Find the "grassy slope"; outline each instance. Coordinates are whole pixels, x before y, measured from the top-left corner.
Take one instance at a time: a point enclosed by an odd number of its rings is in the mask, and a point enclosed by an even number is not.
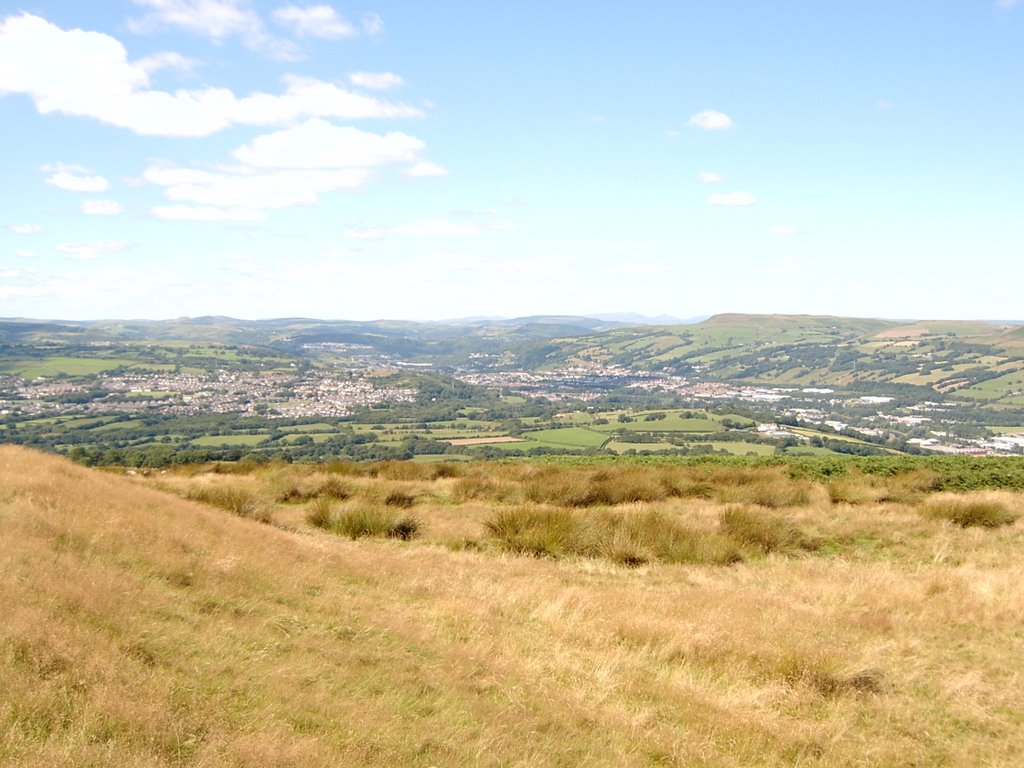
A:
[[[293,532],[255,523],[115,477],[22,449],[0,446],[0,716],[0,764],[100,766],[199,765],[275,766],[396,765],[643,766],[1017,765],[1024,743],[1024,652],[1021,523],[997,531],[954,528],[898,506],[832,507],[819,496],[793,514],[868,543],[846,555],[766,558],[730,568],[659,566],[631,570],[591,561],[547,561],[482,552],[453,552],[435,544],[343,540],[306,529]],[[473,513],[472,501],[457,510],[459,517]],[[438,496],[438,515],[451,506]]]

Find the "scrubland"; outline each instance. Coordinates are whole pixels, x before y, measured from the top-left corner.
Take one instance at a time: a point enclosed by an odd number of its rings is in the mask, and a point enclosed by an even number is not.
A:
[[[135,476],[85,469],[51,456],[4,446],[0,461],[0,763],[21,766],[368,766],[1019,766],[1024,760],[1024,548],[1024,494],[995,487],[959,493],[936,470],[910,464],[885,476],[849,469],[817,477],[781,466],[592,464],[209,466]]]

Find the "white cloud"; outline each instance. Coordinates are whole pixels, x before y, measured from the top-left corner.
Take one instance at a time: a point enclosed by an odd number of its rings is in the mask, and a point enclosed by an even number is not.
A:
[[[67,191],[87,193],[104,192],[110,187],[107,179],[101,176],[84,176],[64,170],[60,170],[45,179],[46,183]],[[43,166],[44,171],[53,166]]]
[[[382,18],[376,13],[364,13],[361,18],[361,25],[365,33],[370,36],[376,36],[382,34],[384,30],[384,23]]]
[[[276,58],[283,60],[292,60],[299,58],[298,49],[289,41],[276,38],[268,34],[259,15],[249,7],[249,0],[132,0],[135,4],[149,9],[149,13],[141,18],[128,20],[130,30],[140,33],[147,33],[163,28],[178,28],[210,39],[219,43],[230,37],[239,37],[249,49],[264,51]]]
[[[177,70],[181,72],[192,72],[201,62],[183,56],[175,52],[159,52],[134,62],[134,63],[148,74],[158,71],[168,69]]]
[[[722,206],[727,206],[742,207],[755,205],[757,200],[751,193],[742,191],[727,193],[714,193],[709,198],[709,203],[713,205]]]
[[[704,110],[692,116],[689,121],[688,125],[710,131],[727,130],[733,127],[733,122],[729,116],[721,112],[714,110]]]
[[[20,258],[35,258],[35,252],[26,249],[16,249],[15,255]]]
[[[82,212],[87,215],[106,216],[118,215],[124,212],[123,206],[116,201],[100,199],[92,199],[82,201]]]
[[[105,254],[121,252],[135,244],[125,240],[106,240],[75,244],[61,244],[54,246],[54,250],[69,256],[74,259],[87,260],[96,259]]]
[[[699,178],[700,182],[705,184],[721,182],[725,180],[724,176],[714,172],[704,171],[699,172]]]
[[[997,5],[998,7],[1006,9],[1014,7],[1021,1],[1019,0],[997,0]]]
[[[307,169],[322,168],[365,168],[400,162],[413,162],[425,145],[423,141],[407,134],[396,132],[380,135],[345,126],[340,128],[321,118],[313,118],[297,126],[258,137],[232,154],[240,161],[256,168]]]
[[[59,113],[92,118],[145,135],[200,137],[210,135],[235,124],[270,126],[289,124],[306,117],[326,117],[342,119],[420,117],[422,110],[346,90],[334,84],[311,78],[284,76],[285,92],[277,95],[258,92],[240,98],[227,88],[181,89],[170,92],[148,88],[152,60],[129,62],[124,45],[110,35],[80,30],[64,30],[39,17],[25,14],[7,18],[0,27],[0,94],[21,93],[30,96],[41,114]]]
[[[316,37],[328,39],[337,39],[353,37],[359,34],[354,26],[338,14],[335,9],[327,5],[316,5],[307,7],[289,6],[282,7],[273,11],[274,21],[280,25],[291,28],[296,35],[303,36]]]
[[[800,231],[797,227],[789,225],[774,225],[769,228],[769,232],[776,235],[787,236],[798,234]]]
[[[441,219],[424,219],[393,226],[384,226],[347,230],[344,234],[346,238],[373,240],[391,236],[423,238],[444,237],[459,237],[475,235],[483,231],[502,231],[514,228],[510,222],[490,222],[483,225],[471,222],[453,222]]]
[[[151,209],[151,213],[154,217],[167,220],[222,221],[255,221],[265,218],[264,214],[258,211],[242,208],[220,208],[208,206],[169,205],[171,206],[157,206]]]
[[[217,208],[274,209],[316,204],[321,194],[341,189],[361,187],[369,178],[368,171],[360,169],[285,171],[262,173],[241,170],[236,172],[213,172],[179,168],[151,167],[144,172],[143,179],[164,188],[167,198],[175,202],[190,203]]]
[[[426,161],[420,161],[405,171],[406,175],[414,178],[429,177],[436,177],[448,175],[448,171],[444,168],[432,162]]]
[[[12,224],[7,227],[9,231],[15,234],[24,235],[36,234],[43,231],[43,227],[41,225],[33,224]]]
[[[382,72],[378,73],[370,72],[354,72],[349,75],[349,80],[354,86],[376,90],[386,90],[404,85],[404,79],[399,75],[389,72]]]

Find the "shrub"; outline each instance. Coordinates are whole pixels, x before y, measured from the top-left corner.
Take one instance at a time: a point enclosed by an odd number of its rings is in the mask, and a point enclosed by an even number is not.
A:
[[[1011,524],[1017,519],[1018,515],[1009,510],[1002,502],[977,499],[953,498],[931,499],[922,509],[926,517],[947,520],[962,527],[980,527],[993,528]]]

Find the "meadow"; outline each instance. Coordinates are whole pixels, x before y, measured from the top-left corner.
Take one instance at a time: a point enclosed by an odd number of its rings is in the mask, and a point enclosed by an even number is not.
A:
[[[1024,749],[1024,602],[1021,462],[873,460],[587,461],[464,463],[215,464],[144,473],[83,468],[57,457],[9,446],[0,449],[0,764],[27,766],[333,766],[340,765],[485,766],[1016,766]]]

